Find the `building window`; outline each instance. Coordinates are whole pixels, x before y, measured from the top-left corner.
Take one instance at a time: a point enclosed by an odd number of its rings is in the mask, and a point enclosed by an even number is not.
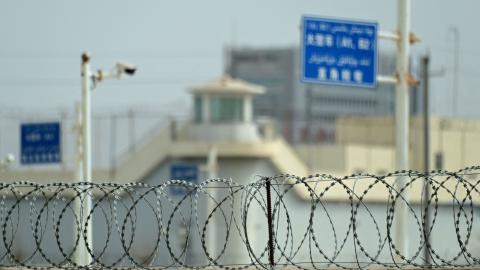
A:
[[[317,103],[326,105],[335,106],[349,107],[364,108],[368,109],[374,107],[378,105],[378,101],[370,99],[360,98],[356,98],[354,99],[345,97],[337,96],[318,96],[313,98],[313,101]]]
[[[194,120],[196,123],[200,123],[202,120],[202,114],[203,110],[202,97],[198,96],[195,96],[194,101]]]
[[[243,99],[240,97],[229,97],[213,96],[211,99],[211,118],[212,122],[241,122],[243,119]]]

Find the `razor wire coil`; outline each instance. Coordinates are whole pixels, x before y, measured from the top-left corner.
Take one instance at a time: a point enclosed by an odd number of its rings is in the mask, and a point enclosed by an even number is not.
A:
[[[197,184],[180,180],[171,180],[155,185],[139,182],[126,184],[81,182],[77,183],[60,182],[45,184],[23,181],[8,183],[0,181],[0,267],[23,267],[31,269],[161,269],[177,267],[190,268],[216,267],[226,269],[271,268],[268,258],[270,246],[255,238],[259,230],[250,225],[260,220],[266,227],[268,215],[272,218],[271,234],[273,238],[274,259],[277,266],[291,266],[301,269],[321,269],[325,268],[362,269],[377,266],[392,268],[425,267],[425,249],[430,261],[429,268],[480,267],[480,231],[478,222],[480,194],[480,166],[472,166],[455,172],[435,171],[424,173],[413,171],[396,171],[385,175],[357,174],[341,177],[324,174],[318,174],[302,177],[286,174],[269,177],[260,177],[243,185],[231,179],[209,179]],[[394,236],[397,206],[403,204],[407,207],[412,244],[407,255],[400,250]],[[430,238],[437,234],[454,235],[455,243],[448,243],[454,252],[447,256]],[[410,202],[406,195],[415,185],[428,185],[430,189],[430,195],[422,193],[418,202]],[[91,261],[90,265],[77,265],[74,258],[81,247],[84,242]],[[94,247],[87,244],[87,229],[90,226],[103,228],[104,234],[94,239]],[[445,225],[440,215],[447,210],[454,230],[443,231],[439,228]],[[244,253],[243,262],[229,263],[233,249]],[[267,208],[267,197],[264,191],[267,181],[271,187],[271,209]],[[339,226],[335,216],[339,209],[348,213]],[[404,186],[398,187],[394,181],[399,178],[409,179]],[[345,261],[343,256],[350,250],[354,253],[354,260]],[[81,213],[86,200],[92,200],[91,208]],[[295,193],[299,188],[306,195],[301,202]],[[341,202],[330,197],[333,193],[340,194]],[[174,188],[183,190],[179,196],[171,193]],[[305,227],[298,225],[298,219],[307,220]],[[196,251],[197,261],[192,261],[192,250]],[[145,240],[146,229],[154,232]],[[364,223],[370,224],[368,233],[364,231]],[[215,242],[211,241],[213,233],[217,235]]]

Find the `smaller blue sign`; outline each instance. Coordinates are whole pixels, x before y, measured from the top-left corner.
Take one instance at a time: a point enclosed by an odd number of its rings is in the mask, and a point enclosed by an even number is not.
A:
[[[302,70],[301,78],[303,82],[337,85],[353,86],[371,88],[376,87],[377,65],[377,22],[368,22],[312,17],[303,17],[302,24],[303,28],[302,35],[301,71]]]
[[[189,182],[195,184],[198,182],[198,168],[196,164],[180,163],[175,163],[177,164],[172,164],[170,168],[170,179],[173,180],[181,180]],[[187,190],[185,187],[172,185],[174,186],[171,186],[171,193],[174,194],[178,195],[185,194]]]
[[[20,163],[28,165],[31,164],[60,163],[61,161],[61,146],[60,123],[56,122],[49,123],[33,123],[21,124],[21,154]]]

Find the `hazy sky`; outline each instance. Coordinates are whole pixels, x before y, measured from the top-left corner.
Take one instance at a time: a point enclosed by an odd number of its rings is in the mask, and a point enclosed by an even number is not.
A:
[[[18,109],[31,111],[64,108],[73,108],[74,101],[80,99],[80,54],[86,49],[92,54],[92,69],[103,68],[109,70],[118,59],[136,64],[139,68],[136,76],[118,81],[107,81],[98,86],[93,95],[94,111],[117,110],[129,107],[151,108],[175,114],[187,110],[189,102],[186,92],[187,87],[220,75],[223,68],[223,49],[225,45],[234,44],[240,46],[297,46],[299,42],[299,23],[302,14],[373,20],[379,21],[380,30],[392,30],[396,28],[396,0],[297,0],[293,1],[266,0],[162,1],[133,0],[129,1],[100,1],[96,0],[70,1],[34,1],[12,0],[0,2],[0,110]],[[459,111],[461,115],[480,117],[480,74],[478,66],[480,58],[478,30],[480,1],[470,0],[412,0],[412,29],[423,41],[413,47],[413,56],[417,57],[429,48],[432,56],[432,69],[446,68],[445,77],[432,79],[432,101],[433,111],[451,114],[452,102],[453,40],[449,27],[456,26],[460,32],[460,70]],[[379,45],[390,49],[393,45],[386,41]]]

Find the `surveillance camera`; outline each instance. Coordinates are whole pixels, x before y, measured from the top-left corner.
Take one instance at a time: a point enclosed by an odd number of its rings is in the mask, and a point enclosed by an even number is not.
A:
[[[118,68],[119,72],[124,73],[130,75],[134,75],[136,71],[137,68],[135,66],[128,64],[119,62],[118,64],[117,62],[117,70]]]

